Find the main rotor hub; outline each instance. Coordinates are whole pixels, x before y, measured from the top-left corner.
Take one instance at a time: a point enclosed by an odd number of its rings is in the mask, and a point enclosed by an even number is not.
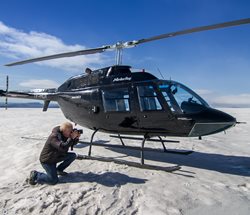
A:
[[[134,41],[121,42],[121,41],[109,47],[116,50],[116,55],[115,59],[116,61],[116,65],[121,65],[122,63],[122,57],[123,49],[126,48],[131,48],[135,47],[138,42],[139,41],[134,40]]]

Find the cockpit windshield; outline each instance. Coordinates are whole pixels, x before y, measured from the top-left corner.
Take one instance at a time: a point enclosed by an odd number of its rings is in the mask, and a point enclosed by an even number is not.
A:
[[[173,81],[169,82],[165,81],[167,82],[163,82],[159,83],[158,87],[166,101],[173,113],[181,114],[186,113],[193,113],[198,112],[210,106],[202,99],[202,98],[190,89],[183,85],[179,83]]]

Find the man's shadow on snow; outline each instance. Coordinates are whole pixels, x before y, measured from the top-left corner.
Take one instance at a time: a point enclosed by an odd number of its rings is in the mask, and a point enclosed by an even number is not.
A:
[[[124,185],[128,183],[137,184],[143,184],[148,180],[129,176],[118,172],[107,172],[99,174],[89,172],[89,173],[76,172],[72,172],[65,176],[59,178],[60,183],[70,183],[89,182],[93,182],[101,184],[108,187],[111,187]]]
[[[75,144],[74,148],[82,148],[89,147],[90,143],[91,142],[80,140],[80,141],[76,146]],[[111,141],[105,140],[96,140],[98,141],[94,141],[94,143],[103,144],[109,143]]]

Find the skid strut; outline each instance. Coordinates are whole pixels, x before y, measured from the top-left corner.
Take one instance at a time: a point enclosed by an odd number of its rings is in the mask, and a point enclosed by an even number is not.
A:
[[[99,129],[96,129],[93,133],[91,137],[91,139],[89,149],[88,156],[90,157],[91,156],[91,152],[93,141],[93,139],[95,135]]]
[[[164,142],[160,136],[157,137],[160,139],[160,140],[162,144],[164,151],[165,153],[167,151],[166,146],[165,148]]]
[[[124,142],[122,138],[118,132],[118,136],[123,146],[125,146]]]
[[[144,165],[144,146],[147,139],[149,139],[149,136],[146,134],[145,133],[141,146],[141,165]]]

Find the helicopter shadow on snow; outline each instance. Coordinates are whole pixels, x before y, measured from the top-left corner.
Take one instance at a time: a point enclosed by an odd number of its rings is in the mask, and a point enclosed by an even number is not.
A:
[[[250,177],[250,157],[239,156],[231,155],[227,155],[211,153],[201,152],[194,152],[189,155],[182,155],[167,153],[161,153],[145,151],[144,154],[145,163],[150,165],[150,161],[153,161],[167,163],[171,163],[176,165],[192,167],[202,169],[220,172],[221,173],[225,173],[233,175],[246,176]],[[121,149],[106,147],[106,149],[122,154],[129,156],[136,157],[138,158],[138,162],[140,162],[140,151],[136,150],[125,149]]]
[[[128,176],[128,175],[117,172],[106,172],[99,174],[91,172],[86,173],[80,172],[74,172],[70,173],[66,176],[60,178],[60,183],[71,183],[88,182],[92,183],[93,182],[109,187],[120,186],[130,183],[135,184],[142,184],[146,183],[147,179],[144,179],[133,177]]]

